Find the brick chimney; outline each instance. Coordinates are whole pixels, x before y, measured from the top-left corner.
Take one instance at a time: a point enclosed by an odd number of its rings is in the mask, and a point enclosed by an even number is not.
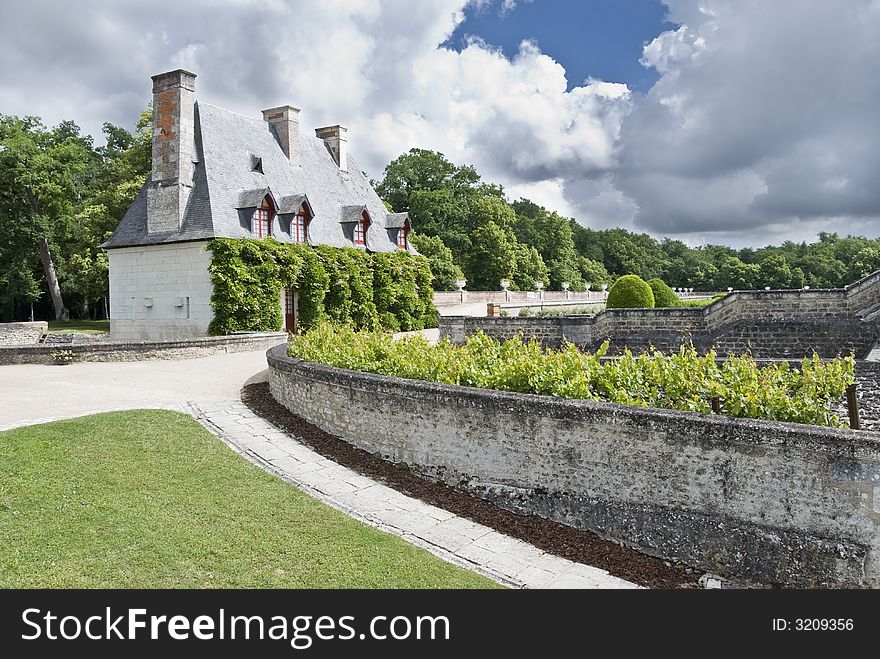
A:
[[[339,125],[325,127],[316,129],[316,136],[324,141],[332,153],[335,160],[341,171],[348,171],[347,152],[347,128]]]
[[[276,138],[285,154],[292,164],[299,162],[299,115],[300,109],[290,105],[286,105],[269,109],[262,111],[263,118],[272,128]]]
[[[195,157],[194,132],[194,87],[196,75],[181,69],[153,76],[153,110],[152,173],[147,195],[147,217],[148,233],[159,233],[179,230],[193,182],[193,161]]]

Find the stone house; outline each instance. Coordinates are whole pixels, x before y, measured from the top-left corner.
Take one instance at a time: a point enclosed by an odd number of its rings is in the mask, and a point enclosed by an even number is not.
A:
[[[195,101],[195,75],[182,69],[153,76],[152,172],[111,237],[104,244],[109,256],[111,336],[120,340],[170,340],[204,336],[213,317],[207,241],[216,237],[241,238],[273,238],[281,242],[348,247],[375,252],[389,252],[401,249],[415,253],[408,240],[410,222],[407,213],[389,213],[347,149],[347,129],[338,124],[316,129],[314,135],[300,131],[298,108],[288,105],[263,110],[261,120]],[[296,292],[284,291],[278,304],[282,305],[287,330],[296,324]]]

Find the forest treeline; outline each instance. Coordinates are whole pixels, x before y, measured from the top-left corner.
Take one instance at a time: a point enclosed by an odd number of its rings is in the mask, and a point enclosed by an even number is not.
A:
[[[736,249],[720,245],[691,247],[678,240],[658,240],[649,235],[618,228],[595,230],[524,199],[508,202],[501,187],[484,181],[472,166],[453,164],[437,152],[414,148],[389,164],[375,188],[393,211],[409,210],[415,232],[414,245],[432,260],[436,289],[453,290],[455,277],[465,277],[471,290],[498,290],[500,278],[509,278],[517,289],[530,289],[536,279],[558,291],[562,282],[569,282],[573,290],[582,290],[588,283],[594,288],[629,273],[645,279],[660,278],[672,287],[690,287],[700,291],[765,288],[840,287],[880,269],[880,240],[854,236],[841,237],[835,233],[820,233],[816,242],[786,242],[778,246]]]

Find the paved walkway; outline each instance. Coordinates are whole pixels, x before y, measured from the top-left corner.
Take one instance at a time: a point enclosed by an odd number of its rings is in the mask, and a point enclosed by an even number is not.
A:
[[[75,363],[66,366],[22,365],[0,366],[0,430],[100,412],[141,408],[180,409],[182,402],[194,397],[204,400],[222,400],[237,399],[244,383],[265,380],[268,374],[265,351],[260,350],[181,360],[155,360],[135,362]]]
[[[103,363],[76,363],[66,366],[18,365],[0,367],[0,430],[108,411],[141,408],[177,409],[191,414],[213,433],[246,458],[350,516],[398,536],[446,560],[481,573],[508,586],[536,588],[637,588],[633,584],[609,575],[606,571],[552,556],[535,547],[405,495],[327,459],[250,412],[239,399],[240,388],[246,383],[265,381],[267,374],[264,351],[254,351],[186,360]]]
[[[325,458],[253,413],[240,400],[189,402],[189,410],[203,425],[247,459],[302,489],[322,501],[366,523],[396,535],[448,561],[478,572],[508,586],[526,588],[638,588],[634,584],[610,575],[605,571],[551,555],[531,545],[401,493]]]

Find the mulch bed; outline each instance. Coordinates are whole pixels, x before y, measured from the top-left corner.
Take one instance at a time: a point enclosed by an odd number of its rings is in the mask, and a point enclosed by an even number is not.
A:
[[[524,516],[500,508],[487,501],[474,497],[447,485],[420,477],[404,467],[387,462],[328,433],[287,410],[270,395],[268,382],[247,385],[242,391],[242,400],[251,411],[300,440],[325,457],[389,486],[400,492],[531,544],[549,553],[574,561],[606,570],[614,576],[651,588],[671,589],[678,588],[698,588],[700,573],[680,564],[671,564],[588,532],[535,516]]]

